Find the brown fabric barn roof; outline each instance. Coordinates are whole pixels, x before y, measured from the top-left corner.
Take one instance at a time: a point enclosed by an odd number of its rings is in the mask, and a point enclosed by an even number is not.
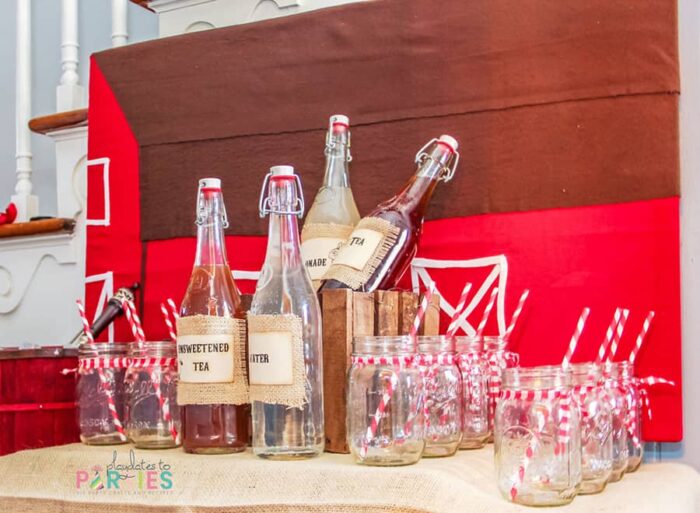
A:
[[[642,200],[679,194],[678,163],[677,95],[679,88],[675,1],[649,0],[645,2],[549,0],[487,0],[439,2],[432,0],[377,0],[257,23],[164,39],[102,52],[95,57],[122,107],[141,148],[141,231],[145,240],[191,235],[197,177],[221,176],[234,234],[263,234],[266,228],[257,218],[257,199],[262,178],[271,164],[293,163],[301,174],[309,201],[322,179],[324,130],[329,114],[349,113],[353,131],[352,185],[362,213],[394,193],[413,171],[412,159],[417,149],[429,138],[448,132],[461,142],[462,162],[452,183],[441,185],[428,212],[431,218]]]

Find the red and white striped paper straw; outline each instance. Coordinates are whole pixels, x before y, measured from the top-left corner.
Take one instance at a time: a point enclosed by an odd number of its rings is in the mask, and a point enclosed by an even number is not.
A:
[[[360,449],[360,458],[366,458],[370,441],[374,438],[380,421],[393,394],[398,382],[397,376],[395,372],[392,372],[389,381],[385,387],[377,409],[371,419],[370,424],[368,427]]]
[[[456,333],[458,329],[459,323],[459,318],[463,311],[466,305],[469,293],[472,287],[471,283],[467,282],[463,289],[447,330],[445,335],[449,338],[453,338]]]
[[[169,407],[169,401],[163,395],[160,386],[160,373],[158,367],[153,367],[150,372],[150,376],[156,397],[159,403],[163,420],[168,424],[168,428],[175,441],[177,439],[177,434]],[[126,316],[132,331],[134,337],[140,347],[143,346],[146,340],[144,331],[139,317],[136,311],[135,304],[131,301],[124,302]]]
[[[629,356],[629,362],[633,365],[647,335],[655,315],[655,311],[650,311],[645,319],[641,330],[636,339],[635,344]]]
[[[175,303],[172,298],[167,298],[166,302],[171,311],[172,316],[175,321],[176,321],[180,318],[179,311]]]
[[[573,334],[571,338],[565,355],[562,362],[562,368],[567,369],[574,354],[587,320],[590,313],[590,308],[585,307],[582,311]]]
[[[605,337],[599,348],[596,360],[598,364],[602,363],[605,358],[608,349],[612,341],[615,331],[616,327],[619,322],[622,310],[620,307],[616,308],[616,309],[611,323],[606,331]]]
[[[431,299],[435,290],[435,283],[431,282],[425,292],[422,300],[416,313],[413,324],[410,331],[409,335],[415,339],[418,335],[419,330],[428,308],[429,308]]]
[[[521,314],[525,303],[529,295],[529,290],[525,289],[521,296],[516,308],[511,319],[511,321],[504,334],[504,339],[507,341],[512,333]]]
[[[140,319],[136,311],[135,305],[129,300],[123,302],[126,317],[131,329],[135,341],[141,346],[145,343],[145,336]]]
[[[151,372],[151,379],[154,389],[155,394],[159,404],[164,422],[168,424],[168,430],[173,438],[177,443],[178,437],[178,433],[175,427],[174,419],[172,417],[170,410],[169,400],[163,396],[160,386],[160,373],[158,367],[154,367]]]
[[[615,333],[613,337],[612,342],[610,346],[610,352],[608,358],[610,361],[614,360],[617,351],[625,328],[626,323],[628,319],[630,311],[627,309],[623,309],[621,317],[615,328]]]
[[[112,418],[113,424],[117,432],[119,437],[122,441],[126,441],[127,439],[123,425],[119,417],[111,388],[111,384],[102,368],[97,368],[97,373],[106,395],[108,409]],[[84,332],[90,343],[94,343],[94,338],[90,330],[90,326],[82,303],[78,299],[77,304],[83,327]]]
[[[171,319],[170,314],[171,314],[167,307],[165,303],[161,303],[160,306],[161,312],[169,334],[170,339],[174,342],[176,342],[177,338],[174,325]]]
[[[494,287],[491,293],[490,297],[486,306],[480,323],[477,328],[476,337],[479,338],[482,336],[492,309],[495,304],[498,292],[498,287]]]
[[[88,340],[89,343],[94,343],[94,338],[92,333],[90,329],[90,324],[87,317],[84,306],[80,300],[77,300],[76,302],[79,313],[79,315],[83,325],[83,331]]]

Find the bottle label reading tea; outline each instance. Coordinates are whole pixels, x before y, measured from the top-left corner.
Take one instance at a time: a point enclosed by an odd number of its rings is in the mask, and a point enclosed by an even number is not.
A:
[[[339,249],[353,231],[353,227],[344,225],[325,223],[327,224],[309,224],[305,225],[301,235],[302,241],[301,248],[301,252],[304,264],[312,280],[317,281],[321,280],[336,256]]]
[[[272,404],[282,404],[292,407],[301,407],[306,402],[305,391],[305,372],[303,352],[302,321],[298,316],[289,314],[285,315],[248,315],[248,366],[250,382],[250,400]]]
[[[382,263],[396,242],[400,229],[384,219],[373,217],[369,217],[361,220],[357,227],[351,234],[339,251],[324,279],[334,279],[346,284],[356,290],[360,288],[367,282],[374,272]]]

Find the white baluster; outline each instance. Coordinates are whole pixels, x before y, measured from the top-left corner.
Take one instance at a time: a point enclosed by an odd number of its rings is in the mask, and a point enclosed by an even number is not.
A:
[[[128,17],[128,4],[127,0],[112,0],[112,46],[117,47],[126,45],[128,41],[128,31],[127,27]]]
[[[16,181],[15,194],[11,199],[18,209],[18,221],[25,221],[38,214],[38,197],[32,194],[31,174],[32,170],[31,133],[28,126],[31,115],[31,86],[32,82],[31,63],[31,0],[17,0],[16,68]]]
[[[61,53],[62,73],[59,86],[57,88],[57,112],[69,111],[86,107],[85,90],[79,83],[78,65],[79,61],[78,54],[78,0],[62,0],[61,45]]]

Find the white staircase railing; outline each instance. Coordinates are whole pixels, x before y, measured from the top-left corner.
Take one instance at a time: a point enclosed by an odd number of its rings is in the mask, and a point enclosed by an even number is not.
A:
[[[25,221],[38,214],[38,197],[33,194],[33,188],[31,179],[32,169],[31,134],[28,123],[31,118],[31,106],[32,68],[31,55],[32,48],[31,11],[31,0],[17,0],[16,65],[16,178],[15,194],[12,198],[12,202],[18,207],[18,221]]]
[[[86,106],[85,88],[80,85],[80,79],[78,71],[79,59],[78,26],[79,22],[78,7],[78,0],[62,0],[61,19],[61,61],[62,73],[56,95],[58,112],[80,109]]]

